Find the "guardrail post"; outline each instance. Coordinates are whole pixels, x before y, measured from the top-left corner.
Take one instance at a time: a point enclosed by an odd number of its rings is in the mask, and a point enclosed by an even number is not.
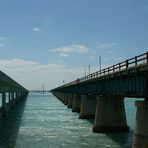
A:
[[[112,66],[113,68],[113,73],[115,69],[114,70],[114,65]]]
[[[128,60],[126,60],[126,70],[128,67]]]
[[[137,57],[135,55],[135,66],[137,66]]]
[[[119,65],[119,72],[121,68],[120,62]]]
[[[108,67],[108,75],[110,70]]]

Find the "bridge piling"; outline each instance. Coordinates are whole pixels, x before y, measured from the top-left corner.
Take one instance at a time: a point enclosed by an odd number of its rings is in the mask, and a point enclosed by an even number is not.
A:
[[[2,117],[6,117],[6,93],[3,92],[2,95]]]
[[[66,107],[71,108],[73,107],[73,95],[74,94],[70,93],[68,99],[68,106]]]
[[[96,100],[96,96],[94,95],[81,95],[81,101],[80,114],[79,119],[93,119],[95,116]]]
[[[96,109],[95,120],[93,130],[93,132],[99,133],[100,131],[101,133],[108,132],[125,132],[129,130],[129,126],[128,128],[126,118],[125,112],[124,101],[123,97],[117,96],[97,96],[97,104]]]
[[[11,92],[11,107],[13,110],[15,103],[14,96],[14,92]]]
[[[68,100],[69,94],[68,93],[64,93],[64,102],[62,102],[66,105],[68,105]]]
[[[81,99],[81,95],[75,94],[74,93],[73,99],[73,103],[72,112],[80,112]]]
[[[11,102],[11,93],[10,92],[8,93],[9,103]]]
[[[145,101],[136,101],[135,104],[137,108],[136,118],[135,129],[133,139],[133,143],[132,148],[148,148],[148,99],[143,100]]]
[[[100,70],[85,76],[63,85],[53,89],[50,91],[54,94],[57,92],[62,92],[67,93],[71,96],[71,94],[86,94],[81,96],[80,114],[79,118],[84,119],[89,119],[95,117],[95,121],[93,129],[94,132],[124,132],[129,130],[129,127],[127,125],[125,110],[124,103],[124,97],[135,98],[147,98],[145,101],[140,101],[136,102],[137,110],[136,124],[135,131],[133,139],[133,148],[148,148],[148,52],[139,55],[121,62],[109,67]],[[73,98],[74,97],[68,97],[68,106],[72,106],[74,111],[74,109],[77,103],[77,99]],[[93,97],[98,93],[97,100],[96,104],[96,97]]]

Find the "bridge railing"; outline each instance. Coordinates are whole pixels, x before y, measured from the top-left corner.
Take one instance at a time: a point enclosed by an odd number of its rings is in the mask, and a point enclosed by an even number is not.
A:
[[[83,77],[71,82],[64,85],[65,87],[65,85],[69,85],[77,83],[88,80],[97,78],[109,74],[123,70],[134,67],[144,64],[148,63],[148,52],[145,53],[137,56],[136,56],[132,58],[119,63],[114,65],[101,70],[88,75]]]

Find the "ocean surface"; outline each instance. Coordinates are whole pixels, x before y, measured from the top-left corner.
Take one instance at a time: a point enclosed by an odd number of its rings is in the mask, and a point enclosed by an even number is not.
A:
[[[125,103],[127,118],[128,125],[130,128],[130,132],[126,133],[113,133],[115,134],[108,133],[104,134],[98,133],[93,133],[92,131],[93,121],[78,119],[79,115],[78,113],[72,113],[71,109],[67,109],[67,107],[59,101],[59,100],[49,93],[41,94],[43,93],[29,93],[28,98],[22,101],[18,104],[8,113],[6,118],[2,119],[0,116],[0,148],[131,148],[132,142],[133,131],[135,122],[135,116],[136,112],[135,101],[137,99],[126,98]]]

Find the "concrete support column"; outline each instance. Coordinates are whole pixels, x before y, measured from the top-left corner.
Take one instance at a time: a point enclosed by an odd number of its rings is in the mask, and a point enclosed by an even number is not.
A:
[[[68,99],[69,95],[70,94],[66,93],[64,95],[64,104],[67,105],[68,105]]]
[[[68,101],[68,108],[72,108],[73,106],[73,94],[69,94]]]
[[[16,91],[15,94],[15,104],[18,104],[18,95]]]
[[[2,117],[6,117],[6,93],[2,93]]]
[[[20,99],[20,94],[21,93],[17,92],[17,101],[21,100]]]
[[[73,99],[73,103],[72,112],[80,112],[81,100],[81,95],[77,94],[74,94]]]
[[[124,103],[124,98],[119,96],[97,96],[97,104],[96,109],[95,120],[93,130],[95,132],[122,132],[129,131],[129,127],[127,125],[125,110]]]
[[[11,92],[11,108],[14,108],[15,102],[15,97],[14,94],[15,96],[14,92]]]
[[[95,116],[96,102],[96,97],[93,95],[81,95],[81,101],[80,114],[79,118],[82,119],[93,119]]]
[[[136,101],[135,106],[136,104],[137,109],[136,118],[135,130],[134,132],[133,143],[132,148],[148,148],[148,99],[144,101]]]
[[[9,104],[11,101],[11,95],[10,91],[8,95],[9,99]]]

